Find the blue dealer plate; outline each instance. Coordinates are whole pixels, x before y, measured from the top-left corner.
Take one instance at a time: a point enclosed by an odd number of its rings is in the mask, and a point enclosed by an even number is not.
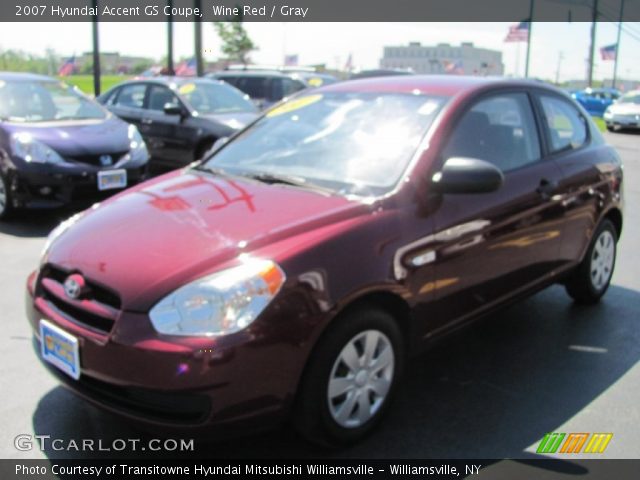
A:
[[[51,323],[45,320],[40,320],[40,326],[41,352],[42,358],[76,380],[80,377],[80,367],[78,339]]]

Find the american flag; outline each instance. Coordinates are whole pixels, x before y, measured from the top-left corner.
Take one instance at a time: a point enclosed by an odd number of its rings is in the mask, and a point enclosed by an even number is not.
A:
[[[528,42],[528,37],[530,25],[530,22],[524,21],[514,25],[510,26],[508,33],[504,41],[507,42]]]
[[[58,71],[58,76],[67,76],[73,73],[74,73],[76,67],[75,62],[75,56],[72,56],[65,60],[63,64],[60,67]]]
[[[447,61],[446,60],[442,63],[444,63],[445,72],[449,74],[459,75],[463,75],[464,74],[464,70],[462,65],[462,61],[459,60],[455,62]]]
[[[615,60],[616,58],[617,48],[617,44],[613,44],[611,45],[605,46],[600,48],[600,52],[602,60]]]
[[[182,62],[176,67],[175,71],[175,75],[180,76],[196,76],[196,62],[195,58],[191,58]]]
[[[297,66],[298,64],[298,56],[297,54],[293,54],[291,55],[285,55],[284,58],[284,65],[287,66]]]

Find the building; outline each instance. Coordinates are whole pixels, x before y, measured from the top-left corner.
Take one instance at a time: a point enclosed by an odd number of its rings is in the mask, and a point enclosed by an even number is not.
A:
[[[125,56],[121,55],[117,52],[100,52],[100,62],[102,73],[130,73],[136,70],[144,70],[154,63],[152,59],[141,57]],[[80,69],[85,65],[93,65],[93,52],[84,52],[77,60],[77,65]]]
[[[380,67],[386,69],[393,69],[410,70],[419,74],[444,74],[448,73],[474,75],[504,75],[504,66],[502,62],[502,52],[476,47],[470,42],[464,42],[459,46],[455,46],[445,43],[441,43],[435,46],[423,46],[417,42],[412,42],[407,46],[390,46],[384,47],[384,55],[380,62]]]

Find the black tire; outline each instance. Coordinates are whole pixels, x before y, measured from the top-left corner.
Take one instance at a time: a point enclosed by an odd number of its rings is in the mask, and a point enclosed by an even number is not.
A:
[[[6,220],[10,219],[14,211],[11,195],[8,182],[5,176],[0,172],[0,221]]]
[[[311,356],[301,383],[294,410],[293,421],[298,432],[311,442],[327,447],[335,447],[354,443],[366,435],[377,425],[390,403],[399,381],[403,369],[405,349],[402,334],[396,321],[391,315],[382,310],[368,307],[349,312],[335,322],[319,341]],[[349,391],[345,393],[343,403],[340,402],[341,397],[329,398],[329,381],[331,376],[340,374],[339,369],[349,370],[339,357],[348,344],[363,346],[362,356],[358,355],[358,360],[365,359],[364,344],[368,338],[375,338],[378,333],[372,357],[371,368],[360,367],[360,381],[366,381],[365,385],[357,384],[359,375],[342,377],[337,380],[350,378],[351,385]],[[370,408],[371,416],[360,425],[342,426],[334,417],[335,411],[342,407],[356,417],[360,410],[360,395]],[[392,348],[392,364],[376,373],[375,358],[381,359],[380,366],[389,357],[386,348]],[[389,386],[385,396],[378,396],[371,387],[381,380]],[[350,403],[351,407],[346,406],[349,395],[358,399]]]
[[[615,265],[617,250],[617,240],[618,240],[616,228],[610,220],[604,219],[600,224],[593,235],[592,240],[583,260],[565,284],[568,294],[574,299],[576,303],[585,304],[596,304],[606,292],[609,286]],[[599,258],[603,259],[605,265],[608,263],[604,259],[610,255],[600,256],[596,250],[600,243],[600,248],[604,248],[602,242],[611,241],[612,251],[611,265],[608,270],[603,266],[604,270],[595,263]],[[598,275],[599,271],[603,275]]]

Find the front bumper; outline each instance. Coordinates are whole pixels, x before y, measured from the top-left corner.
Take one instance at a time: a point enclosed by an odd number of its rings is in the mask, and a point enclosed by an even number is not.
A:
[[[74,203],[89,202],[99,200],[118,192],[120,190],[113,190],[99,191],[97,185],[97,176],[100,168],[89,166],[60,167],[49,165],[30,165],[26,167],[21,167],[9,170],[6,174],[13,201],[13,206],[19,208],[55,208]],[[127,187],[139,183],[147,178],[147,163],[139,165],[128,165],[120,167],[112,167],[107,169],[121,168],[127,170]]]
[[[625,115],[621,115],[613,114],[611,115],[605,115],[604,118],[605,122],[608,127],[631,128],[640,128],[640,115],[631,114]]]
[[[312,342],[281,335],[286,330],[280,315],[299,317],[290,301],[278,307],[278,315],[260,319],[242,332],[220,338],[174,337],[160,335],[155,332],[146,314],[122,310],[110,331],[88,326],[59,308],[42,293],[35,273],[30,277],[26,300],[26,311],[39,346],[39,320],[47,319],[77,338],[79,343],[81,377],[77,382],[46,363],[47,367],[69,388],[94,404],[135,421],[170,428],[226,427],[243,430],[243,426],[252,430],[271,427],[284,419],[290,406]],[[274,320],[279,324],[277,335],[272,335]],[[308,336],[314,329],[310,329],[302,336]]]

